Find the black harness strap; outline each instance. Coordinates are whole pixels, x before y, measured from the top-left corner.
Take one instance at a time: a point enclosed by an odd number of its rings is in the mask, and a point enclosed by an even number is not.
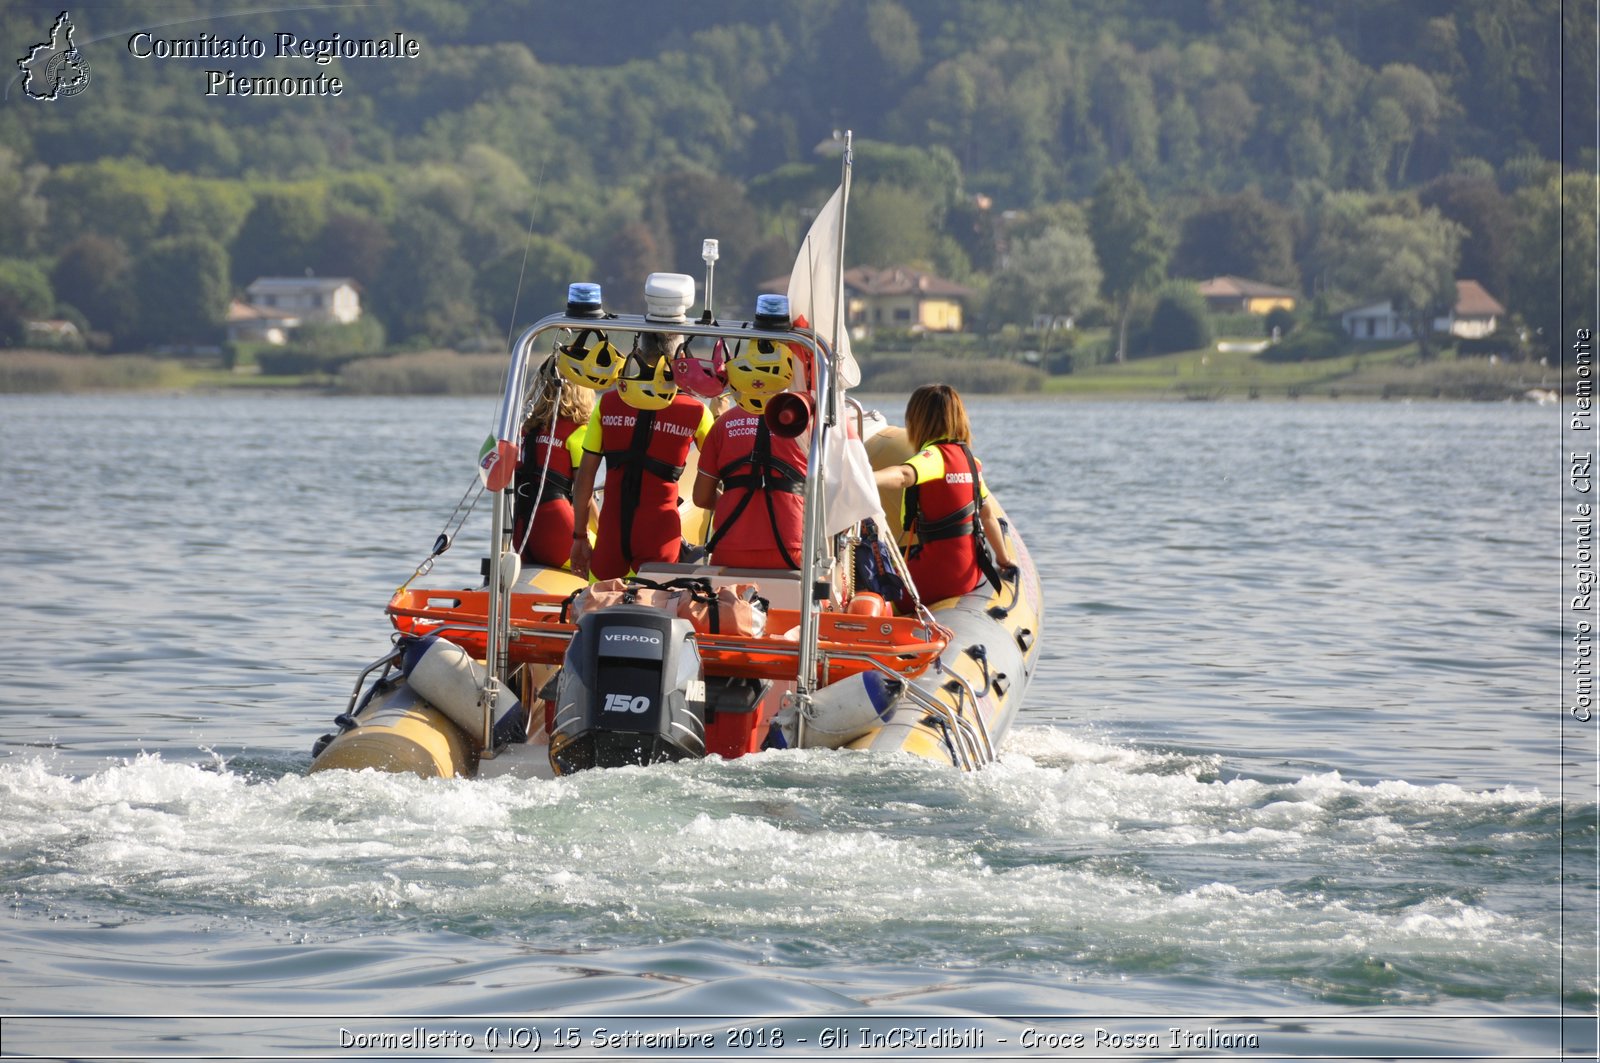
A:
[[[981,511],[978,464],[968,445],[964,442],[958,444],[972,473],[972,501],[969,505],[973,512],[973,519],[971,523],[975,558],[979,568],[997,592],[1002,588],[1002,577],[996,565],[978,516]]]
[[[520,504],[526,498],[531,509],[534,499],[539,505],[558,499],[572,501],[574,483],[572,478],[556,472],[545,470],[541,477],[528,480],[517,487],[516,494]]]
[[[918,544],[947,539],[957,538],[972,533],[973,524],[976,508],[971,502],[943,518],[935,521],[924,521],[917,524]]]
[[[746,491],[707,542],[705,548],[708,554],[744,513],[751,499],[760,491],[764,499],[774,539],[786,567],[797,570],[800,566],[789,553],[780,531],[773,498],[774,491],[803,495],[805,476],[790,464],[772,455],[770,432],[764,418],[757,420],[755,444],[750,454],[727,464],[716,473],[725,490],[740,488]],[[748,465],[750,472],[736,474],[732,471]]]
[[[573,498],[573,478],[544,467],[535,476],[530,468],[519,469],[517,482],[514,490],[513,513],[513,525],[525,529],[524,542],[535,513],[545,503],[557,500],[564,500],[570,503]],[[531,430],[526,438],[532,440],[537,439],[537,432]],[[554,428],[553,424],[546,428],[553,434]],[[525,442],[525,453],[532,455]],[[553,446],[563,445],[552,441]]]
[[[685,466],[673,466],[647,453],[655,419],[655,410],[639,410],[630,443],[626,449],[604,451],[604,457],[609,465],[620,465],[623,470],[620,521],[622,555],[629,568],[635,568],[631,547],[632,532],[643,482],[643,475],[647,472],[666,482],[675,483],[681,478]]]

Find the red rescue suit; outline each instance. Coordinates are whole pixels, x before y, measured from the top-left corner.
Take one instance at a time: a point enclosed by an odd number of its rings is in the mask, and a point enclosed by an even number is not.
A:
[[[734,406],[719,418],[702,447],[701,470],[714,475],[723,487],[714,511],[715,532],[707,545],[713,564],[753,568],[798,569],[804,528],[803,494],[810,437],[809,429],[793,439],[771,434],[764,417]]]
[[[575,522],[572,499],[574,471],[585,424],[557,416],[553,430],[537,425],[529,425],[522,444],[522,458],[516,475],[513,508],[513,543],[519,545],[524,563],[561,567],[567,565]]]
[[[639,410],[628,405],[614,390],[602,394],[588,425],[583,445],[586,452],[603,454],[606,460],[605,498],[589,572],[594,579],[619,578],[650,562],[677,562],[680,550],[679,483],[691,447],[703,441],[712,423],[708,409],[682,393],[661,410]]]

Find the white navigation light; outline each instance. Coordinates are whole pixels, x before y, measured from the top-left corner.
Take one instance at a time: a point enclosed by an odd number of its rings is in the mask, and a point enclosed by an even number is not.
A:
[[[702,251],[702,259],[709,265],[716,262],[719,257],[719,243],[717,239],[711,238],[703,240]]]

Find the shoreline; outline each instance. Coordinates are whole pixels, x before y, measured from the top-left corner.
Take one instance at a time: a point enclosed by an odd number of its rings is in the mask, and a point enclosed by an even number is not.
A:
[[[1241,367],[1176,373],[1176,364],[1137,362],[1060,376],[1039,375],[1008,388],[988,388],[956,380],[969,397],[997,396],[1043,400],[1181,403],[1419,401],[1525,402],[1532,404],[1559,404],[1562,370],[1536,363],[1494,363],[1480,359],[1443,358],[1427,362],[1340,367],[1307,363],[1266,368],[1247,374]],[[358,396],[405,396],[488,397],[498,394],[499,355],[439,355],[426,373],[333,376],[312,374],[268,378],[226,369],[211,363],[145,355],[90,355],[31,350],[0,350],[0,395],[81,394],[152,392]],[[898,374],[875,385],[871,373],[855,395],[901,396],[910,390]],[[942,366],[930,364],[927,379],[939,379]],[[363,360],[363,365],[378,368],[390,358]]]

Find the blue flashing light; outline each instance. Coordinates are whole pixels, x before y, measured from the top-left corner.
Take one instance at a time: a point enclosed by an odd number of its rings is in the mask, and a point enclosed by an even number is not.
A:
[[[780,329],[786,329],[791,326],[789,298],[785,295],[777,294],[763,294],[758,296],[756,303],[755,323],[758,327]]]
[[[569,283],[567,298],[567,313],[572,316],[599,316],[602,312],[602,289],[599,284],[587,282]]]

